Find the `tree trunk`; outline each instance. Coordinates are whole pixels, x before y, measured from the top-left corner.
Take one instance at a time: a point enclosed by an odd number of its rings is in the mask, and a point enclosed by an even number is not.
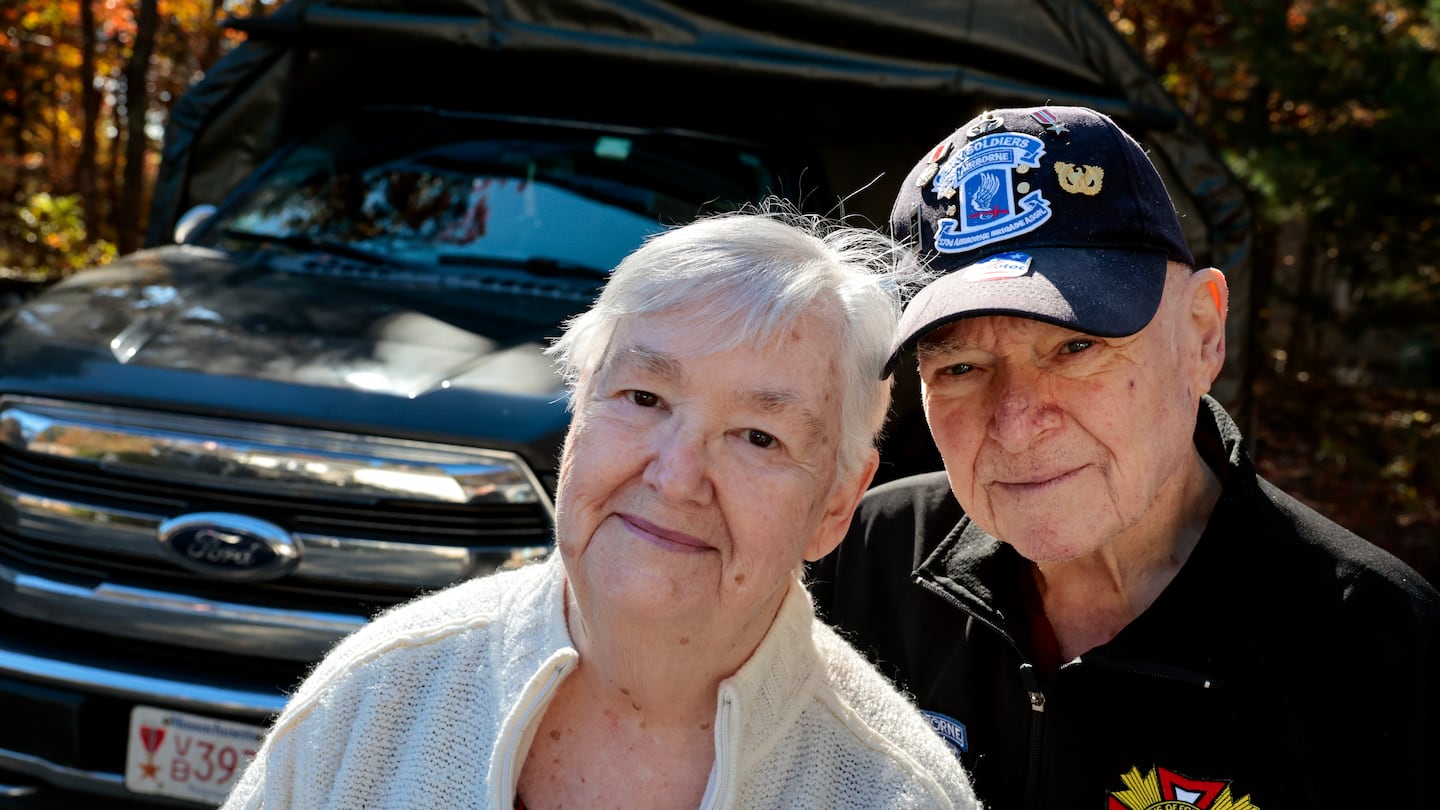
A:
[[[125,139],[118,134],[124,131],[126,125],[121,116],[121,107],[117,104],[112,104],[107,106],[109,119],[117,135],[109,139],[106,166],[105,196],[110,232],[118,234],[121,230],[119,218],[121,214],[121,193],[123,184],[119,174],[124,163],[123,154]]]
[[[206,41],[202,64],[208,67],[216,62],[220,58],[223,39],[217,32],[217,35],[208,37]],[[224,30],[220,22],[223,8],[223,0],[212,0],[210,7],[210,13],[213,31],[220,32]]]
[[[1293,289],[1293,307],[1286,350],[1287,360],[1286,369],[1292,376],[1303,373],[1309,375],[1314,373],[1313,365],[1316,360],[1318,310],[1317,305],[1317,293],[1320,283],[1317,274],[1310,217],[1301,215],[1298,226],[1299,236],[1294,246],[1296,274]]]
[[[145,164],[147,153],[147,136],[145,130],[148,102],[146,89],[149,63],[153,50],[158,21],[157,0],[139,0],[138,21],[133,50],[126,69],[126,90],[127,128],[125,158],[119,214],[117,218],[117,249],[122,255],[138,250],[142,240],[141,213],[144,198]]]
[[[82,203],[82,215],[88,240],[93,241],[99,236],[103,219],[96,179],[98,143],[97,134],[101,97],[95,81],[96,24],[92,0],[80,0],[80,21],[81,51],[80,80],[82,89],[81,146],[76,176]]]
[[[58,87],[52,87],[53,92],[49,103],[50,113],[48,117],[49,129],[47,134],[49,138],[48,151],[44,166],[47,185],[53,193],[62,196],[75,193],[73,174],[62,173],[59,168],[65,164],[64,154],[66,146],[62,131],[61,116],[66,109],[59,95],[61,91]]]
[[[23,187],[20,176],[19,166],[25,152],[25,134],[28,122],[26,113],[27,93],[27,84],[25,80],[28,47],[23,38],[16,38],[13,49],[8,49],[5,54],[5,85],[11,88],[13,107],[6,110],[11,122],[10,134],[11,144],[5,152],[14,162],[13,170],[3,174],[13,180],[13,184],[0,189],[5,203],[16,202]],[[0,210],[9,210],[8,206]]]

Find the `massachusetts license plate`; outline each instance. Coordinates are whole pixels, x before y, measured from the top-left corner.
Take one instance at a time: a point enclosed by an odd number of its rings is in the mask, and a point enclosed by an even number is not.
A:
[[[199,801],[219,805],[258,749],[264,728],[147,706],[136,706],[131,714],[124,785],[133,792]]]

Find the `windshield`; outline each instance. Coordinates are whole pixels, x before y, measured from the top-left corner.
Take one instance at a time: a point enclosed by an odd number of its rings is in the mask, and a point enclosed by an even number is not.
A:
[[[333,125],[292,148],[207,225],[200,241],[235,248],[262,246],[368,256],[396,262],[463,266],[558,267],[608,271],[649,234],[707,211],[727,210],[777,191],[777,182],[757,153],[728,142],[668,133],[603,129],[546,122],[392,109]]]

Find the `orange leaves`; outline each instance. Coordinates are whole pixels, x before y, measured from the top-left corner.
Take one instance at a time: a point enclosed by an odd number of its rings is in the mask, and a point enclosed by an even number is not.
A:
[[[145,109],[127,109],[125,77],[137,45],[139,0],[0,0],[0,267],[51,279],[61,277],[86,262],[98,263],[115,254],[118,233],[144,232],[144,221],[122,225],[118,216],[126,190],[128,114],[134,113],[163,124],[169,105],[224,53],[235,37],[221,30],[221,18],[233,14],[244,16],[263,4],[255,0],[158,0],[159,24],[144,71]],[[157,165],[158,142],[147,140],[135,163],[144,169],[134,176],[143,201]],[[83,109],[87,85],[98,91],[100,105],[91,122]],[[83,57],[88,42],[94,56],[87,75]],[[93,200],[84,204],[78,195],[81,188],[93,189]],[[90,21],[82,24],[82,10],[91,13]]]

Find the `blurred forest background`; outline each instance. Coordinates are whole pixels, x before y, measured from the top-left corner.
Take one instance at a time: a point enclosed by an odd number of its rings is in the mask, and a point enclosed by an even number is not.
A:
[[[1440,578],[1440,278],[1440,0],[1095,0],[1162,81],[1250,192],[1254,209],[1252,313],[1254,345],[1229,349],[1247,353],[1254,410],[1248,424],[1261,473],[1312,506],[1408,561],[1434,582]],[[240,37],[222,26],[224,18],[265,12],[266,0],[3,0],[0,4],[0,293],[10,305],[55,280],[141,247],[165,123],[172,103]]]

